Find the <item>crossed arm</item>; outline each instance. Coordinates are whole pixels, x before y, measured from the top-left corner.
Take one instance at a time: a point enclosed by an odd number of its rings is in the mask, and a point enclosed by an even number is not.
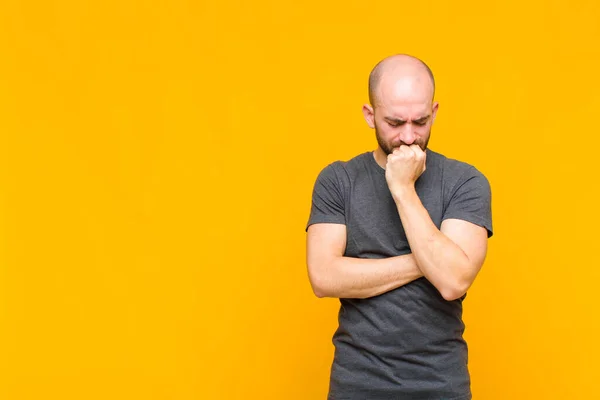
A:
[[[346,226],[341,224],[320,223],[311,225],[307,232],[307,263],[310,283],[316,296],[321,297],[352,298],[366,298],[378,295],[402,286],[424,276],[436,287],[445,300],[451,301],[460,298],[472,284],[484,261],[487,250],[487,229],[463,220],[455,219],[447,219],[442,222],[441,229],[437,229],[415,192],[408,192],[395,200],[411,249],[411,254],[381,259],[362,259],[343,256],[346,245]]]
[[[319,223],[309,226],[307,233],[307,260],[309,279],[316,297],[355,298],[366,298],[376,296],[404,285],[423,276],[415,261],[415,257],[411,254],[381,259],[367,259],[347,257],[343,256],[346,245],[346,224]]]

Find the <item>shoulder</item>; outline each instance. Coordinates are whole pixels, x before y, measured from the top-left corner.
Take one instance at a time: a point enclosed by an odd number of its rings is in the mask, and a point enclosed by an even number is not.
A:
[[[472,173],[477,171],[476,167],[470,163],[449,157],[437,152],[428,149],[427,157],[432,157],[436,162],[443,170],[446,177],[451,177],[468,173]]]
[[[342,186],[349,181],[351,177],[364,170],[366,161],[369,161],[365,158],[370,155],[370,152],[365,152],[346,160],[337,160],[329,163],[322,168],[319,174],[319,179],[337,180]]]
[[[439,167],[443,175],[444,185],[447,190],[455,189],[462,184],[468,181],[476,181],[481,184],[489,186],[489,182],[486,176],[474,165],[468,162],[452,158],[436,152],[434,151],[428,150],[428,157],[434,158],[435,162]]]

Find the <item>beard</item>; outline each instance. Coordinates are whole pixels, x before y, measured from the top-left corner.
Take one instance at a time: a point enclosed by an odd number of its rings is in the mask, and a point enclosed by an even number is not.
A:
[[[375,128],[376,138],[380,148],[383,150],[386,156],[392,154],[394,150],[402,145],[409,145],[399,140],[396,140],[388,142],[384,141],[380,134],[376,123]],[[418,139],[413,143],[418,145],[424,152],[427,148],[430,137],[431,128],[426,136]]]

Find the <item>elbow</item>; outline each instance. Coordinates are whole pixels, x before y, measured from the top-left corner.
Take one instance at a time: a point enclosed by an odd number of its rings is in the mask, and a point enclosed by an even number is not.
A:
[[[308,275],[313,292],[317,298],[340,298],[345,293],[340,283],[340,279],[336,262],[338,258],[328,258],[324,260],[308,260],[307,264],[308,268]]]
[[[447,275],[445,282],[439,289],[441,296],[447,301],[454,301],[464,296],[471,285],[475,277],[471,272],[476,268],[470,265],[466,265],[451,274]]]
[[[328,281],[322,272],[317,268],[313,266],[309,265],[308,272],[309,270],[309,279],[313,293],[318,298],[332,297],[331,291],[327,282]]]
[[[458,299],[462,297],[467,291],[470,285],[464,281],[459,281],[449,284],[440,289],[440,293],[444,300],[449,301],[453,301]]]
[[[331,296],[330,292],[326,286],[317,279],[311,279],[311,285],[314,295],[318,298],[320,298],[331,297]]]
[[[446,288],[440,292],[445,301],[453,301],[458,299],[463,296],[466,292],[467,291],[456,290],[458,289],[452,288]]]
[[[313,287],[313,291],[314,295],[318,298],[324,298],[329,297],[326,293],[326,292],[319,288],[316,288],[314,285]]]

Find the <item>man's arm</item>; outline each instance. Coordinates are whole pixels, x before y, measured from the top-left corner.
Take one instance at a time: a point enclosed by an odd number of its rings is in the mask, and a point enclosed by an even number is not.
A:
[[[307,232],[307,262],[309,279],[314,292],[317,297],[351,298],[366,298],[379,295],[404,285],[423,276],[412,254],[380,259],[364,259],[347,257],[343,256],[346,245],[346,226],[342,224],[326,223],[317,223],[310,226]]]
[[[485,259],[487,248],[487,229],[463,220],[449,219],[443,221],[440,230],[437,229],[413,188],[399,195],[396,199],[397,207],[412,251],[424,275],[438,290],[443,297],[449,301],[457,299],[465,294],[474,281]]]
[[[486,257],[488,236],[487,229],[467,221],[456,219],[447,219],[442,222],[440,231],[436,227],[420,200],[415,190],[414,183],[425,169],[425,154],[417,145],[403,146],[388,157],[388,163],[386,167],[386,176],[414,257],[424,275],[438,290],[443,297],[449,301],[457,299],[464,295],[472,284]]]

